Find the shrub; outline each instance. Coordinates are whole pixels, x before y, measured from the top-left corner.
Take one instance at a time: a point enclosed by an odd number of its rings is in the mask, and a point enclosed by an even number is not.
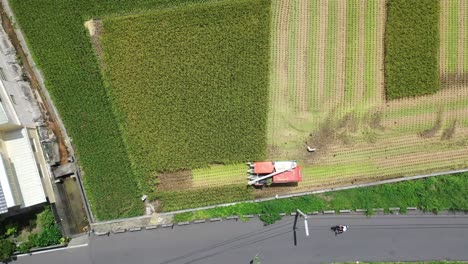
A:
[[[388,15],[385,34],[385,82],[386,94],[388,99],[396,99],[406,97],[418,96],[433,93],[439,90],[440,85],[439,80],[439,66],[438,62],[439,46],[439,32],[440,0],[392,0],[388,2]]]
[[[32,243],[29,241],[28,241],[21,243],[17,248],[17,250],[21,253],[28,253],[32,247]]]
[[[16,249],[16,244],[6,239],[0,239],[0,261],[6,261],[10,260],[12,256]]]

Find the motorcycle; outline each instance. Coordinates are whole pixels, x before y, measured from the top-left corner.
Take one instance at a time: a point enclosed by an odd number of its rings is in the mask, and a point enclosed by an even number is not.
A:
[[[349,226],[347,225],[335,225],[337,226],[332,226],[331,229],[335,234],[336,235],[341,234],[345,232],[349,229]]]

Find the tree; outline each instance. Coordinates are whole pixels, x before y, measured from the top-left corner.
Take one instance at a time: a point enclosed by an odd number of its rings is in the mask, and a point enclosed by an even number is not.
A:
[[[0,261],[5,261],[10,260],[16,248],[16,244],[6,239],[0,239]]]

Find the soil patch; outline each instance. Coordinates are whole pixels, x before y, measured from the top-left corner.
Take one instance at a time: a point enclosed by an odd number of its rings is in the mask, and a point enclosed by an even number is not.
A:
[[[445,129],[444,130],[441,136],[441,140],[448,140],[452,138],[455,133],[457,122],[456,118],[455,120],[452,121],[449,126]]]
[[[445,73],[440,76],[441,86],[443,89],[452,88],[457,88],[465,86],[468,86],[468,73]]]
[[[101,20],[98,20],[92,19],[90,20],[85,22],[84,25],[88,30],[90,35],[91,42],[95,52],[98,58],[99,63],[104,70],[105,67],[105,61],[103,55],[103,50],[100,42],[100,38],[104,32],[104,28]]]
[[[160,182],[158,185],[158,190],[179,190],[188,189],[192,187],[192,171],[190,170],[183,170],[179,171],[173,172],[168,172],[160,174],[158,178],[159,178]]]
[[[422,131],[419,135],[420,137],[427,138],[432,137],[441,129],[442,125],[442,114],[443,116],[442,110],[439,110],[434,124],[432,128]]]

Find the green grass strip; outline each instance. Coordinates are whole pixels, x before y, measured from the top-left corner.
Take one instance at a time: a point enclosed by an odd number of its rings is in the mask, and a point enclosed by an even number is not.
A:
[[[387,210],[390,207],[400,207],[403,213],[407,207],[415,206],[423,210],[436,212],[445,209],[466,211],[468,208],[468,173],[461,173],[454,175],[449,175],[375,186],[326,193],[322,195],[312,195],[269,201],[258,203],[241,203],[233,206],[223,207],[180,214],[174,216],[174,222],[187,221],[217,217],[224,217],[232,215],[258,214],[262,214],[261,219],[266,224],[270,224],[280,219],[279,213],[288,213],[300,209],[306,213],[315,211],[349,209],[362,209],[383,208]]]
[[[365,100],[371,100],[375,95],[375,89],[377,89],[376,78],[378,64],[376,61],[376,56],[377,52],[381,52],[376,50],[377,13],[376,6],[377,8],[378,1],[366,1],[365,22],[365,85]]]
[[[356,85],[356,78],[357,72],[356,68],[357,58],[358,32],[358,0],[348,0],[346,3],[346,64],[345,91],[345,101],[349,103],[353,101],[355,93]]]
[[[447,47],[448,65],[448,69],[449,73],[456,73],[458,66],[458,0],[450,0],[449,2],[448,17],[448,21],[447,26],[448,24],[448,43]]]
[[[326,58],[326,62],[325,69],[326,67],[325,88],[325,95],[327,100],[331,100],[334,93],[336,77],[336,57],[337,35],[337,18],[338,20],[337,11],[337,7],[338,1],[334,0],[330,0],[328,3],[328,20],[327,37]]]

